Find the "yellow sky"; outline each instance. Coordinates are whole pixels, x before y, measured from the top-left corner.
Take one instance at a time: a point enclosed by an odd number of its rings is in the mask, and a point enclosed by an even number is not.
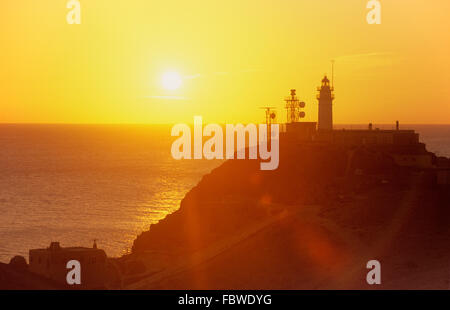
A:
[[[284,122],[283,98],[295,87],[300,97],[307,103],[307,120],[317,120],[316,88],[325,72],[330,73],[330,59],[336,59],[335,89],[336,95],[334,114],[336,123],[392,123],[398,119],[403,123],[450,123],[450,0],[382,0],[382,25],[368,25],[366,21],[366,0],[226,0],[171,0],[159,1],[137,0],[80,0],[82,8],[82,25],[67,25],[67,0],[15,0],[2,2],[0,13],[0,122],[93,123],[161,123],[192,122],[194,115],[202,115],[204,122],[260,122],[264,115],[261,106],[278,106],[280,120]],[[183,86],[176,90],[163,90],[160,79],[166,71],[178,71],[183,77]]]

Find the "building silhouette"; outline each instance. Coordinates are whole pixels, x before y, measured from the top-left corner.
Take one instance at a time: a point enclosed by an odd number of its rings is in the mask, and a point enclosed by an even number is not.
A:
[[[59,242],[52,242],[48,248],[40,249],[31,249],[29,252],[29,270],[64,285],[67,285],[66,277],[69,271],[66,267],[68,261],[75,260],[79,261],[81,266],[81,284],[69,286],[73,288],[103,288],[106,275],[106,254],[104,250],[98,249],[95,240],[92,248],[80,247],[61,247]]]
[[[317,88],[318,93],[316,97],[318,101],[318,123],[312,122],[303,122],[298,118],[294,120],[290,117],[288,108],[288,120],[285,126],[284,138],[289,143],[305,142],[319,144],[337,144],[354,148],[363,146],[367,147],[371,147],[377,151],[389,154],[398,165],[403,166],[426,168],[433,166],[433,154],[427,151],[425,145],[419,141],[419,134],[412,130],[401,130],[399,120],[395,124],[395,129],[389,130],[383,130],[373,127],[371,122],[366,129],[361,129],[353,130],[345,129],[335,130],[333,127],[333,114],[334,88],[325,74],[321,82],[321,86]],[[295,94],[295,90],[291,90],[291,94]],[[305,107],[304,103],[301,108]]]
[[[334,92],[334,87],[330,85],[329,79],[325,76],[322,80],[321,87],[318,87],[317,90],[318,91],[317,98],[319,102],[318,105],[318,131],[326,131],[333,130],[333,111],[332,107],[334,98],[333,90]]]

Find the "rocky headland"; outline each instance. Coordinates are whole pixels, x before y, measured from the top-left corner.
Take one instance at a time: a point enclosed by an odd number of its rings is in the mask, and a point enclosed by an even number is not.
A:
[[[366,146],[352,147],[330,144],[281,144],[279,169],[272,171],[261,171],[259,162],[254,160],[232,160],[226,162],[204,177],[183,199],[179,209],[137,237],[134,242],[132,254],[117,260],[123,271],[122,287],[133,289],[408,289],[447,289],[450,284],[450,194],[448,186],[438,186],[434,170],[398,166],[390,155],[381,148]],[[382,268],[382,286],[369,286],[366,281],[367,262],[374,259],[380,261]],[[435,165],[450,167],[449,159],[432,157]],[[418,152],[426,152],[424,145],[419,143]]]

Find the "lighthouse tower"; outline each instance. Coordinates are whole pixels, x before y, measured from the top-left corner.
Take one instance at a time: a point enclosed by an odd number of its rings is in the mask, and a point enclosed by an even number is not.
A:
[[[318,114],[318,130],[320,131],[333,130],[333,122],[332,107],[332,103],[334,99],[334,93],[333,95],[334,88],[330,84],[329,80],[326,75],[322,80],[322,86],[317,88],[318,93],[317,98],[319,103]]]

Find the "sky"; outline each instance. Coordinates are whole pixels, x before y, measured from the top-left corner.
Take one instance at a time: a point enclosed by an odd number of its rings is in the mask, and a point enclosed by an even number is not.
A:
[[[279,123],[285,121],[284,98],[293,87],[301,100],[306,102],[306,121],[317,121],[316,88],[325,74],[331,75],[331,60],[335,59],[335,88],[334,123],[393,123],[398,120],[403,123],[450,123],[450,0],[381,0],[381,25],[368,25],[366,0],[226,0],[171,0],[159,1],[137,0],[81,0],[81,24],[67,24],[66,17],[70,10],[66,8],[67,0],[8,0],[0,3],[0,123],[192,123],[194,115],[201,115],[205,123],[263,122],[265,112],[259,107],[270,106],[277,107]],[[169,71],[181,78],[176,88],[166,87],[163,78]]]

